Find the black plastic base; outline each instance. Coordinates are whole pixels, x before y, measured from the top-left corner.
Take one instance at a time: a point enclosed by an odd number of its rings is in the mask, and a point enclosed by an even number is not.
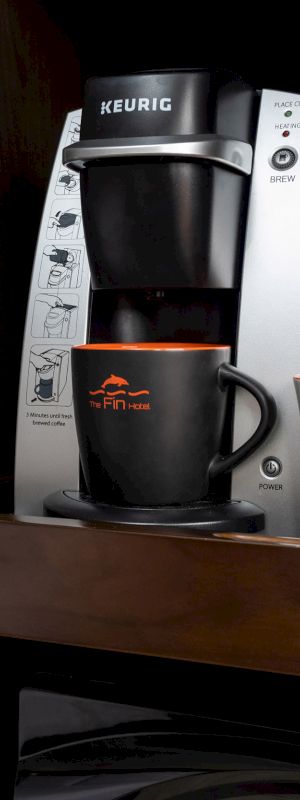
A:
[[[264,529],[265,519],[263,510],[249,502],[234,500],[225,502],[215,503],[204,501],[186,506],[144,507],[125,507],[109,505],[95,502],[87,495],[78,491],[65,490],[49,495],[44,502],[44,510],[48,516],[78,519],[82,520],[137,525],[186,528],[192,531],[218,531],[255,533]]]

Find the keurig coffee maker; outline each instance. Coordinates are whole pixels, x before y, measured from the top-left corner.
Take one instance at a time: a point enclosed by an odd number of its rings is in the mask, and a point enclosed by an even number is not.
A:
[[[267,530],[285,516],[282,502],[295,488],[295,482],[284,485],[285,451],[297,463],[292,420],[299,420],[292,378],[299,370],[296,348],[281,352],[277,370],[271,364],[270,333],[279,353],[280,324],[289,318],[297,292],[298,273],[293,266],[289,292],[289,315],[279,299],[286,296],[280,264],[287,244],[289,261],[293,263],[289,233],[296,234],[295,200],[298,157],[291,121],[284,117],[287,107],[296,118],[299,96],[264,90],[262,96],[237,77],[221,71],[181,70],[90,79],[86,88],[82,117],[79,110],[68,115],[54,168],[40,234],[27,321],[20,394],[16,470],[16,509],[21,513],[39,513],[44,497],[46,513],[63,516],[158,525],[182,525],[194,530],[258,531],[265,526],[264,512],[267,507]],[[69,353],[72,346],[87,345],[100,349],[135,346],[151,349],[226,348],[229,353],[229,366],[259,381],[267,414],[262,427],[263,408],[245,392],[226,385],[226,399],[218,457],[220,463],[247,444],[247,454],[225,472],[211,469],[205,496],[159,504],[121,501],[118,492],[110,491],[105,481],[92,497],[77,464],[78,452],[70,374],[56,407],[25,394],[29,355],[32,350],[37,293],[54,291],[48,252],[52,245],[58,273],[63,269],[59,253],[74,266],[71,283],[58,283],[56,290],[62,305],[77,308],[77,326],[68,342],[59,333],[61,349]],[[111,367],[108,374],[99,374],[89,393],[107,392],[106,408],[113,407],[112,394],[117,390],[125,395],[142,389]],[[33,493],[33,475],[28,468],[25,476],[24,455],[42,435],[47,442],[49,457],[47,469],[38,472]],[[61,173],[80,175],[81,196],[74,194],[61,196]],[[287,403],[281,392],[282,372],[289,372]],[[285,239],[279,223],[280,214],[289,203],[289,216],[285,215]],[[43,357],[46,349],[42,340],[35,345],[36,355]],[[268,390],[274,395],[281,412],[275,427],[275,404]],[[58,436],[64,442],[62,458],[57,459]],[[284,477],[271,472],[271,461]],[[74,125],[81,134],[74,141]],[[269,325],[276,311],[277,325]],[[64,237],[63,246],[52,241]],[[126,385],[114,385],[121,377]],[[267,255],[272,241],[272,260]],[[202,425],[207,425],[202,407]]]
[[[63,162],[68,169],[80,171],[82,216],[91,273],[92,289],[89,343],[176,343],[180,346],[205,344],[230,347],[231,361],[235,360],[244,229],[252,161],[252,149],[257,111],[257,99],[254,91],[240,80],[222,73],[179,71],[94,79],[87,83],[82,119],[80,140],[64,149]],[[84,489],[78,493],[65,492],[45,501],[47,510],[56,514],[136,523],[189,525],[196,529],[260,530],[263,526],[263,511],[243,500],[230,500],[230,467],[228,473],[214,478],[214,471],[207,491],[197,496],[196,488],[187,502],[173,492],[171,503],[160,502],[157,491],[155,504],[147,503],[147,492],[134,505],[115,490],[120,478],[112,479],[110,490],[102,470],[103,491],[90,497]],[[233,399],[229,391],[222,429],[221,454],[231,450]],[[269,415],[262,439],[266,436],[275,421],[274,403],[269,399]],[[119,460],[115,452],[110,459]]]

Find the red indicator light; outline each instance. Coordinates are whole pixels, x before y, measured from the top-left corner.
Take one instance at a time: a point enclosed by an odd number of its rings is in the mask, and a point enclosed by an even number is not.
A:
[[[288,130],[284,130],[286,131],[283,131],[282,136],[285,137],[285,138],[289,136],[290,134]]]

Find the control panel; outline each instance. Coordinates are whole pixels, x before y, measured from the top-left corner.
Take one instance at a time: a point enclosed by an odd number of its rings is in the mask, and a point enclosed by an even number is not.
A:
[[[245,245],[238,343],[237,367],[257,378],[274,395],[278,410],[278,419],[275,427],[265,444],[233,472],[232,497],[252,501],[266,511],[266,533],[286,536],[300,536],[300,419],[294,377],[300,373],[300,180],[300,96],[265,89],[262,93],[252,178]],[[253,399],[238,392],[236,400],[234,435],[234,447],[238,446],[247,439],[258,423],[259,415],[257,405]]]

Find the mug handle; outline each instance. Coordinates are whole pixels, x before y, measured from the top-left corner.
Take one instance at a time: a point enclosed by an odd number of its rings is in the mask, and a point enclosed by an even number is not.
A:
[[[225,472],[230,471],[245,460],[265,439],[275,424],[277,413],[276,403],[272,395],[259,382],[243,373],[233,366],[229,364],[224,363],[220,365],[218,372],[218,381],[219,387],[223,390],[231,385],[239,386],[249,391],[255,398],[260,406],[261,418],[258,427],[250,438],[236,450],[232,453],[224,456],[217,454],[213,459],[209,468],[209,474],[210,478],[215,478]]]

